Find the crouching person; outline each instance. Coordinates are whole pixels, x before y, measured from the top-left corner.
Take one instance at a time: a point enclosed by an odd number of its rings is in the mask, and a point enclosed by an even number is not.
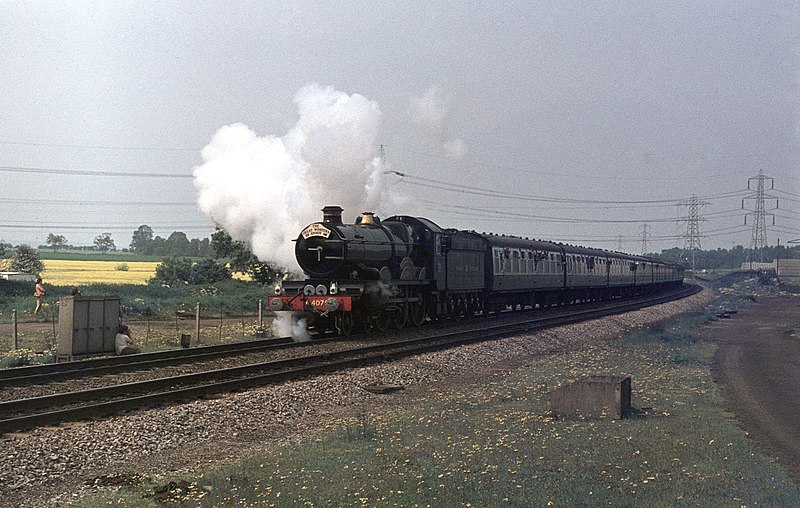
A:
[[[123,355],[141,353],[138,348],[133,347],[133,342],[128,325],[120,324],[117,330],[117,333],[115,339],[115,347],[117,355]]]

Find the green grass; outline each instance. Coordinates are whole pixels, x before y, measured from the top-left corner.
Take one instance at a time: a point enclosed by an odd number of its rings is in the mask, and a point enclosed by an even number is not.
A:
[[[166,256],[149,256],[138,254],[122,252],[115,252],[103,253],[95,251],[65,250],[38,249],[41,259],[46,260],[66,260],[89,261],[109,261],[132,262],[136,261],[155,262],[161,262]]]
[[[322,433],[266,453],[244,454],[241,460],[198,476],[134,482],[115,491],[80,501],[77,506],[162,506],[165,499],[172,506],[512,506],[517,507],[540,506],[800,506],[800,489],[749,441],[738,427],[725,416],[723,402],[708,370],[716,345],[699,340],[685,329],[704,320],[700,315],[689,322],[666,322],[618,341],[601,343],[591,349],[544,358],[496,383],[432,397],[408,409],[367,414]],[[636,416],[621,420],[558,420],[546,416],[546,394],[554,388],[586,374],[631,375]],[[159,485],[161,502],[151,496]]]

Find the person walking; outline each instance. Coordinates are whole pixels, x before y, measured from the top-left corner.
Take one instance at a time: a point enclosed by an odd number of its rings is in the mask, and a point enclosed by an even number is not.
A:
[[[37,276],[34,295],[36,299],[36,304],[35,308],[34,315],[38,315],[41,309],[42,305],[42,299],[46,292],[42,284],[42,278]]]

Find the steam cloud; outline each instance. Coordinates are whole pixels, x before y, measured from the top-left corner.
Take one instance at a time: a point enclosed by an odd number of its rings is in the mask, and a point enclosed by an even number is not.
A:
[[[438,143],[437,149],[450,160],[459,161],[465,158],[467,154],[466,144],[459,138],[448,138],[447,123],[452,101],[451,97],[445,94],[439,86],[433,85],[422,97],[414,97],[409,100],[408,112],[412,120],[426,130],[434,141]]]
[[[273,321],[273,329],[277,337],[286,337],[290,336],[297,342],[306,342],[311,340],[311,336],[307,328],[307,319],[297,315],[293,312],[289,313],[278,313]]]
[[[296,93],[294,99],[299,115],[296,125],[281,137],[269,135],[260,137],[244,124],[238,123],[220,128],[201,153],[204,163],[194,169],[194,180],[200,210],[236,240],[248,242],[256,256],[261,260],[295,272],[300,272],[294,256],[294,240],[305,225],[321,220],[321,208],[326,205],[340,205],[353,217],[363,211],[374,211],[380,207],[382,167],[378,152],[377,139],[383,117],[377,103],[357,94],[352,95],[316,84],[308,84]]]

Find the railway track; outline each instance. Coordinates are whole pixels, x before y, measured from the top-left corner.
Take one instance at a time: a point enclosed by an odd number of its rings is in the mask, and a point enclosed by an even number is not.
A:
[[[41,383],[52,383],[71,379],[151,369],[173,365],[184,364],[253,352],[303,346],[311,343],[295,342],[289,337],[285,337],[219,345],[194,347],[193,348],[122,356],[107,357],[67,362],[7,369],[0,370],[0,389],[13,386]],[[320,339],[312,342],[316,345],[333,339]]]
[[[495,339],[622,313],[688,296],[701,290],[696,286],[688,286],[679,291],[634,301],[617,302],[598,308],[561,309],[557,312],[544,315],[537,312],[521,315],[521,320],[511,324],[483,321],[481,328],[451,332],[444,331],[436,336],[390,341],[383,343],[285,359],[124,384],[114,386],[4,402],[0,403],[0,434],[81,419],[100,417],[126,410],[183,400],[191,400],[217,393],[237,390],[382,362],[469,343]]]

